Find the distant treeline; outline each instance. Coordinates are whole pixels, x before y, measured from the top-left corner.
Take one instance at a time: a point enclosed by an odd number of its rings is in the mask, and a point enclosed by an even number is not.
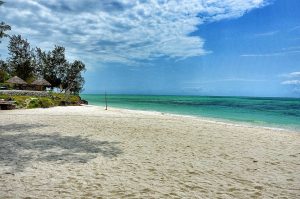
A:
[[[55,46],[53,50],[49,51],[45,51],[37,47],[31,49],[29,42],[20,35],[8,35],[7,31],[11,30],[10,26],[3,22],[0,22],[0,44],[2,38],[7,37],[9,38],[9,42],[8,46],[9,56],[6,60],[0,60],[0,83],[4,82],[9,78],[13,76],[17,76],[29,83],[38,78],[43,78],[52,84],[52,88],[58,88],[62,92],[68,92],[77,94],[83,89],[84,80],[82,73],[85,69],[85,64],[81,61],[77,60],[70,62],[66,59],[65,52],[65,48],[62,46]],[[4,1],[0,1],[0,5],[2,5]]]

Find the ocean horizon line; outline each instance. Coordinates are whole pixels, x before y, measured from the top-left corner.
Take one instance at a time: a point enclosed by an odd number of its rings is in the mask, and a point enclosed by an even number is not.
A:
[[[223,98],[221,97],[236,98],[234,97],[239,98],[278,98],[295,99],[300,99],[300,95],[299,97],[293,96],[260,96],[242,95],[205,95],[187,94],[150,94],[134,93],[136,94],[130,93],[111,93],[107,92],[106,95],[114,95],[137,96],[176,96],[195,97],[216,97]],[[105,92],[101,93],[86,93],[82,92],[84,93],[80,93],[80,95],[105,95]]]

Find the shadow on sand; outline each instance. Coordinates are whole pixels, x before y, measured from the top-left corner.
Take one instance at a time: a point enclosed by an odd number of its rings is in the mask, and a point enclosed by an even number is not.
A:
[[[30,132],[30,130],[38,128],[41,132],[46,125],[9,124],[11,125],[0,125],[0,166],[9,167],[15,171],[21,171],[32,162],[47,162],[68,163],[85,163],[99,155],[110,158],[116,157],[123,153],[117,146],[118,142],[99,141],[87,139],[80,136],[63,136],[58,133],[38,134]]]

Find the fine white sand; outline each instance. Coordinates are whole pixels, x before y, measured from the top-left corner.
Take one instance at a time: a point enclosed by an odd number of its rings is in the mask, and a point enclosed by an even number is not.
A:
[[[59,107],[43,109],[0,111],[0,198],[157,198],[300,198],[300,132],[293,132],[223,123],[196,118],[149,112],[114,109],[105,110],[101,107],[87,106],[78,107]]]

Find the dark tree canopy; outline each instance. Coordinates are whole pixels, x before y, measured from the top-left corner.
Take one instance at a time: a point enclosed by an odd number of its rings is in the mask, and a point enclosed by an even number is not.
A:
[[[82,77],[81,72],[86,70],[85,65],[83,62],[76,60],[72,63],[69,63],[66,69],[65,76],[63,79],[62,83],[62,87],[65,92],[79,93],[82,90],[84,82],[84,78]]]
[[[54,50],[47,52],[44,51],[39,48],[36,49],[36,56],[35,54],[37,72],[38,76],[43,78],[50,82],[52,86],[52,87],[56,87],[59,88],[67,66],[67,61],[65,57],[65,48],[60,46],[55,46]]]
[[[60,88],[61,92],[64,91],[66,92],[79,93],[82,89],[84,83],[84,79],[81,74],[85,70],[85,66],[82,62],[77,60],[70,64],[66,59],[65,54],[65,48],[61,46],[55,46],[54,50],[47,52],[43,51],[39,48],[36,49],[36,54],[35,56],[37,72],[38,76],[43,78],[50,82],[53,87]]]
[[[2,70],[8,72],[8,66],[6,62],[2,60],[0,60],[0,70]]]
[[[13,35],[10,39],[8,48],[10,57],[8,59],[9,72],[14,76],[15,75],[26,81],[30,81],[34,77],[34,73],[35,69],[34,66],[33,51],[31,50],[29,42],[25,39],[22,38],[21,35]]]
[[[0,61],[0,82],[4,82],[9,78],[8,67],[7,63],[5,61],[1,60]]]

